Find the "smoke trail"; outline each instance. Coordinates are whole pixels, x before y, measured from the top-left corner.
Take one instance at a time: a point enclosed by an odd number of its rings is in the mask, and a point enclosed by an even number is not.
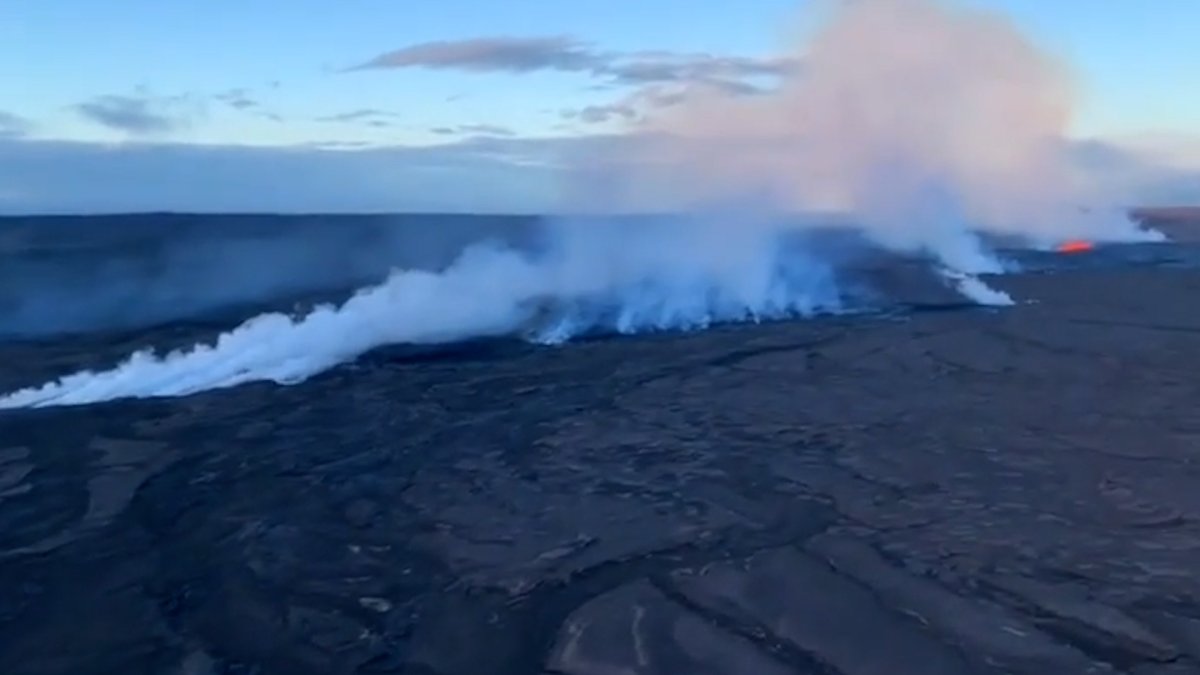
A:
[[[862,0],[841,5],[800,56],[803,67],[777,89],[749,97],[732,97],[726,88],[692,88],[677,106],[651,114],[641,129],[647,139],[629,163],[641,167],[619,177],[624,186],[679,195],[692,214],[709,213],[711,204],[757,203],[758,208],[672,224],[653,223],[630,228],[559,225],[549,250],[533,255],[509,249],[473,248],[442,273],[402,271],[338,307],[323,307],[298,321],[277,313],[253,319],[209,345],[159,358],[144,352],[106,373],[82,373],[0,399],[0,407],[76,404],[121,397],[179,395],[256,380],[296,382],[383,344],[444,342],[489,335],[527,334],[532,339],[554,343],[597,328],[628,332],[654,328],[697,328],[718,321],[757,320],[838,308],[839,300],[830,269],[781,244],[787,229],[777,215],[799,209],[832,209],[844,212],[875,242],[892,250],[931,256],[947,282],[982,304],[1008,304],[1010,297],[987,287],[977,275],[1004,271],[977,236],[980,231],[1016,234],[1044,244],[1059,238],[1132,239],[1151,237],[1121,217],[1105,218],[1101,200],[1075,175],[1063,151],[1073,96],[1066,72],[1000,17],[947,7],[934,0]]]
[[[176,214],[0,219],[0,340],[97,331],[136,329],[181,319],[204,317],[224,319],[228,309],[271,307],[292,299],[333,292],[342,297],[350,290],[382,282],[395,267],[435,270],[447,267],[469,244],[486,239],[501,239],[518,247],[537,232],[538,224],[533,218],[494,218],[370,216],[288,216],[210,216]],[[227,312],[242,318],[245,312]]]
[[[324,306],[297,320],[280,313],[257,316],[210,344],[160,357],[141,351],[110,371],[80,373],[0,398],[0,408],[75,405],[128,397],[178,396],[255,381],[298,382],[381,345],[446,343],[469,338],[521,334],[540,343],[557,343],[596,329],[627,333],[669,328],[703,328],[714,322],[758,320],[837,310],[839,301],[830,269],[795,254],[784,254],[774,231],[762,229],[731,247],[719,228],[652,225],[615,232],[602,225],[555,227],[549,250],[539,255],[489,245],[472,246],[445,272],[399,271],[381,285],[361,291],[340,307]]]

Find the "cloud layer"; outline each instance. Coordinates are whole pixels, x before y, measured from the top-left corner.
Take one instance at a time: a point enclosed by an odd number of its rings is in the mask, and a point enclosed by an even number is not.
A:
[[[218,101],[227,105],[232,108],[243,111],[253,109],[259,107],[260,103],[254,98],[249,90],[244,88],[235,88],[215,95],[214,98]]]
[[[75,108],[80,115],[109,129],[136,136],[159,135],[177,131],[189,125],[201,107],[191,102],[187,96],[176,96],[162,97],[141,93],[135,95],[105,95],[96,97],[78,104]]]
[[[440,41],[415,44],[379,55],[350,70],[418,68],[480,72],[530,73],[536,71],[554,71],[585,74],[611,84],[624,85],[640,85],[660,83],[705,82],[726,87],[749,86],[743,82],[747,79],[782,76],[797,67],[793,59],[759,58],[705,54],[683,54],[663,51],[611,52],[597,50],[585,43],[566,37],[490,37],[453,41]]]
[[[602,59],[575,41],[564,37],[538,37],[534,38],[479,38],[455,41],[438,41],[416,44],[379,55],[356,67],[355,69],[422,67],[436,69],[448,69],[483,72],[504,72],[523,73],[541,70],[556,70],[573,72],[590,71],[603,65]]]
[[[568,138],[522,138],[485,135],[428,147],[360,148],[353,144],[332,142],[289,147],[200,146],[177,143],[131,143],[104,145],[0,137],[0,214],[159,211],[227,212],[556,212],[583,205],[564,202],[561,195],[579,178],[571,172],[584,161],[598,176],[637,175],[635,149],[666,142],[660,137],[641,135],[593,135]],[[1170,168],[1121,148],[1095,141],[1070,145],[1073,166],[1126,205],[1168,205],[1200,201],[1200,172]],[[614,211],[647,211],[676,209],[687,202],[692,192],[677,182],[667,190],[644,189],[609,195],[594,207]]]
[[[0,214],[160,211],[210,212],[381,212],[414,211],[489,212],[540,209],[553,205],[559,177],[554,159],[563,152],[591,141],[473,139],[439,146],[350,149],[339,143],[284,147],[204,146],[181,143],[145,143],[104,144],[6,139],[0,139]]]
[[[361,123],[371,126],[387,126],[400,117],[397,113],[374,108],[360,108],[339,113],[317,117],[316,121],[328,123]]]

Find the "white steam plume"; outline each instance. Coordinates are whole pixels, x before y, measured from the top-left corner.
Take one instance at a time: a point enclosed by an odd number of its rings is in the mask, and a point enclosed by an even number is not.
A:
[[[638,190],[657,189],[684,196],[692,214],[707,204],[760,200],[765,212],[834,208],[848,213],[871,238],[889,249],[933,255],[947,280],[980,303],[1003,304],[1012,301],[974,276],[1002,270],[975,235],[978,230],[1023,235],[1043,244],[1067,237],[1114,239],[1147,237],[1116,211],[1083,207],[1104,207],[1074,173],[1063,151],[1073,95],[1065,72],[1000,17],[947,7],[935,0],[863,0],[843,4],[800,55],[801,68],[777,89],[753,96],[732,97],[727,90],[693,89],[680,105],[652,114],[641,131],[651,132],[635,158],[643,168],[622,177]],[[630,332],[650,328],[702,327],[711,322],[803,314],[838,305],[829,270],[780,246],[778,220],[735,217],[736,212],[722,219],[636,229],[589,226],[556,228],[561,237],[548,255],[533,257],[511,250],[473,249],[442,273],[398,272],[380,287],[364,290],[340,308],[325,307],[298,321],[281,315],[258,316],[209,345],[159,358],[141,353],[108,372],[81,373],[0,399],[0,407],[77,404],[123,397],[180,395],[257,380],[296,382],[385,344],[442,342],[532,331],[532,338],[555,342],[597,327]]]
[[[695,89],[687,93],[682,104],[649,113],[643,127],[664,139],[645,148],[647,165],[667,168],[642,180],[685,175],[694,195],[750,190],[768,193],[785,208],[845,210],[879,243],[892,249],[930,252],[955,271],[968,273],[1001,271],[974,238],[978,231],[1020,236],[1043,247],[1076,236],[1099,240],[1157,239],[1161,235],[1140,230],[1117,205],[1105,204],[1103,195],[1077,172],[1068,151],[1068,133],[1076,97],[1067,69],[1037,47],[1003,17],[934,0],[861,0],[840,3],[831,18],[795,58],[802,66],[779,87],[755,96],[737,96],[720,89]]]
[[[398,271],[380,286],[363,290],[340,307],[324,306],[298,320],[282,314],[261,315],[220,336],[214,345],[201,345],[161,357],[141,351],[110,371],[76,373],[57,381],[0,397],[0,408],[77,405],[119,398],[177,396],[263,380],[285,383],[299,382],[379,346],[391,344],[438,344],[480,337],[522,334],[541,343],[557,343],[596,329],[626,333],[669,328],[703,328],[714,322],[758,320],[837,310],[839,301],[829,268],[794,253],[784,255],[772,230],[763,228],[729,243],[721,227],[677,224],[651,226],[617,232],[604,225],[558,227],[549,252],[536,258],[510,249],[482,245],[467,250],[452,266],[442,272]]]

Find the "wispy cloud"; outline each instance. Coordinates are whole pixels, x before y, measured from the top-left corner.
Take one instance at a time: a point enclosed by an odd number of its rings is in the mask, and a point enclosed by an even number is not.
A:
[[[677,104],[689,95],[702,90],[715,90],[727,95],[746,96],[771,91],[779,81],[799,68],[798,60],[791,58],[770,58],[661,51],[604,51],[569,37],[484,37],[464,40],[418,43],[379,55],[349,70],[425,68],[480,73],[527,73],[535,71],[550,71],[575,74],[593,81],[596,90],[620,89],[627,92],[616,101],[560,112],[566,122],[593,125],[615,122],[630,124],[640,122],[649,111]],[[460,128],[438,127],[434,132],[446,135],[463,133]]]
[[[107,95],[97,97],[74,106],[77,112],[92,121],[110,129],[140,136],[162,134],[178,130],[188,125],[199,107],[186,96],[157,97],[147,94],[132,95]]]
[[[314,119],[319,122],[341,124],[357,124],[377,128],[384,128],[394,126],[397,120],[402,117],[398,113],[372,108],[363,108],[340,113],[318,117]]]
[[[799,66],[794,60],[785,58],[757,58],[704,54],[679,54],[664,52],[642,52],[614,59],[600,74],[609,76],[615,82],[627,84],[682,83],[700,82],[721,86],[742,84],[746,79],[782,77],[792,72]]]
[[[497,125],[487,124],[464,124],[466,125],[434,127],[431,131],[436,134],[441,135],[468,136],[473,135],[480,136],[503,137],[511,137],[516,135],[511,129]]]
[[[264,107],[263,102],[255,96],[254,90],[238,87],[212,95],[213,100],[232,109],[245,114],[281,124],[285,119],[281,115]],[[276,88],[279,83],[270,83],[267,88]],[[176,97],[181,99],[187,97]]]
[[[650,84],[639,87],[616,101],[610,103],[590,105],[582,108],[565,110],[561,112],[562,119],[589,124],[603,124],[611,121],[634,122],[641,120],[645,112],[677,105],[687,99],[696,83],[681,83],[679,84]],[[718,85],[721,90],[728,91],[725,87]]]
[[[503,37],[489,37],[455,41],[440,41],[415,44],[379,55],[351,69],[404,68],[419,67],[437,69],[449,69],[482,72],[510,72],[521,73],[542,70],[575,71],[590,71],[604,65],[603,60],[577,41],[564,37],[513,38]]]
[[[566,119],[577,120],[590,124],[598,124],[607,122],[614,119],[629,120],[635,119],[638,114],[636,109],[631,104],[624,102],[616,102],[616,103],[588,106],[575,110],[564,110],[562,116]]]
[[[259,107],[261,103],[252,97],[252,93],[248,90],[243,88],[236,88],[215,95],[214,98],[218,101],[238,110],[247,110]]]
[[[782,76],[798,65],[792,59],[724,56],[703,53],[686,54],[658,51],[626,52],[608,52],[596,50],[585,43],[566,37],[487,37],[464,40],[419,43],[379,55],[349,70],[419,68],[484,72],[524,73],[543,70],[586,74],[611,84],[626,85],[697,82],[734,87],[743,86],[746,79]]]

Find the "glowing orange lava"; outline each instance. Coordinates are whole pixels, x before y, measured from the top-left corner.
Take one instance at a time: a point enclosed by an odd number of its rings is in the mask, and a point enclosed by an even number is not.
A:
[[[1090,242],[1082,240],[1071,240],[1062,243],[1057,247],[1058,252],[1066,254],[1071,253],[1081,253],[1093,250],[1095,245]]]

